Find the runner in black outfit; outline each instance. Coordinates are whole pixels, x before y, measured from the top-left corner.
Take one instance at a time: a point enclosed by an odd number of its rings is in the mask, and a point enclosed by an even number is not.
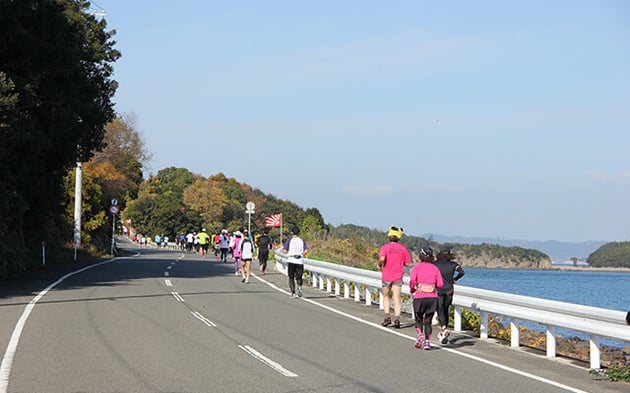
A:
[[[437,310],[439,322],[441,327],[441,331],[438,335],[438,339],[445,345],[448,341],[448,336],[450,333],[448,329],[449,315],[449,309],[452,303],[454,290],[454,283],[466,274],[460,264],[454,261],[455,256],[452,252],[452,248],[444,245],[438,252],[435,264],[441,272],[444,284],[441,288],[438,288],[438,308]],[[456,271],[458,275],[454,277]]]
[[[259,268],[260,272],[265,275],[269,253],[273,248],[273,241],[269,235],[269,228],[264,228],[263,233],[259,238],[258,236],[257,245],[258,249]]]

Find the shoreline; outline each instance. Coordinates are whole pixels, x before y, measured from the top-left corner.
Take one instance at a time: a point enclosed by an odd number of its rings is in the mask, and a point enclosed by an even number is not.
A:
[[[581,267],[566,265],[553,265],[549,268],[543,269],[544,270],[551,270],[574,271],[578,271],[599,272],[617,272],[630,273],[630,268],[622,267]]]

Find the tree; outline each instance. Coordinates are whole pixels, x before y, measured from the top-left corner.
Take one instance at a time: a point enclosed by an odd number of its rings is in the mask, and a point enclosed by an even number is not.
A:
[[[113,64],[121,54],[114,48],[113,31],[107,32],[105,20],[98,20],[89,13],[89,1],[29,0],[12,1],[4,0],[0,4],[0,69],[2,73],[2,105],[0,138],[3,142],[0,152],[0,186],[6,195],[0,203],[5,222],[11,225],[10,233],[0,231],[0,244],[8,245],[0,249],[0,274],[4,275],[28,269],[28,250],[38,251],[42,240],[53,246],[59,246],[71,235],[64,217],[64,177],[77,161],[86,161],[103,146],[104,125],[114,118],[112,98],[118,84],[112,79]]]
[[[159,171],[156,175],[151,177],[142,184],[139,191],[139,197],[135,200],[129,201],[123,213],[123,218],[131,220],[133,229],[137,232],[145,234],[162,234],[173,238],[176,234],[190,230],[198,230],[203,222],[199,212],[185,205],[183,199],[183,193],[195,180],[195,176],[186,169],[170,167]]]

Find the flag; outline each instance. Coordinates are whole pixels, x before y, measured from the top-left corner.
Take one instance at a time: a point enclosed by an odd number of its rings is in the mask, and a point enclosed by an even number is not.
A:
[[[265,226],[268,227],[281,227],[282,225],[282,214],[275,214],[265,218]]]

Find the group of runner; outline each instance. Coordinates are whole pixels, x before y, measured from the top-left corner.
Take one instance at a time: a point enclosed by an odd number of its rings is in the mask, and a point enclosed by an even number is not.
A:
[[[413,306],[417,336],[415,343],[416,348],[427,350],[431,349],[432,323],[434,315],[437,311],[440,328],[438,339],[442,344],[446,344],[450,333],[448,329],[449,310],[453,299],[454,285],[465,273],[460,264],[454,261],[455,257],[451,247],[441,247],[435,257],[432,247],[427,246],[421,248],[419,252],[420,262],[412,267],[410,274],[410,291],[413,296]],[[392,324],[390,313],[390,294],[394,303],[394,318],[393,323],[395,328],[400,328],[400,316],[402,309],[401,292],[405,267],[411,263],[411,257],[407,248],[399,242],[403,233],[403,229],[392,226],[387,233],[389,242],[382,246],[379,251],[377,268],[382,271],[382,281],[385,316],[381,326],[388,326]]]

